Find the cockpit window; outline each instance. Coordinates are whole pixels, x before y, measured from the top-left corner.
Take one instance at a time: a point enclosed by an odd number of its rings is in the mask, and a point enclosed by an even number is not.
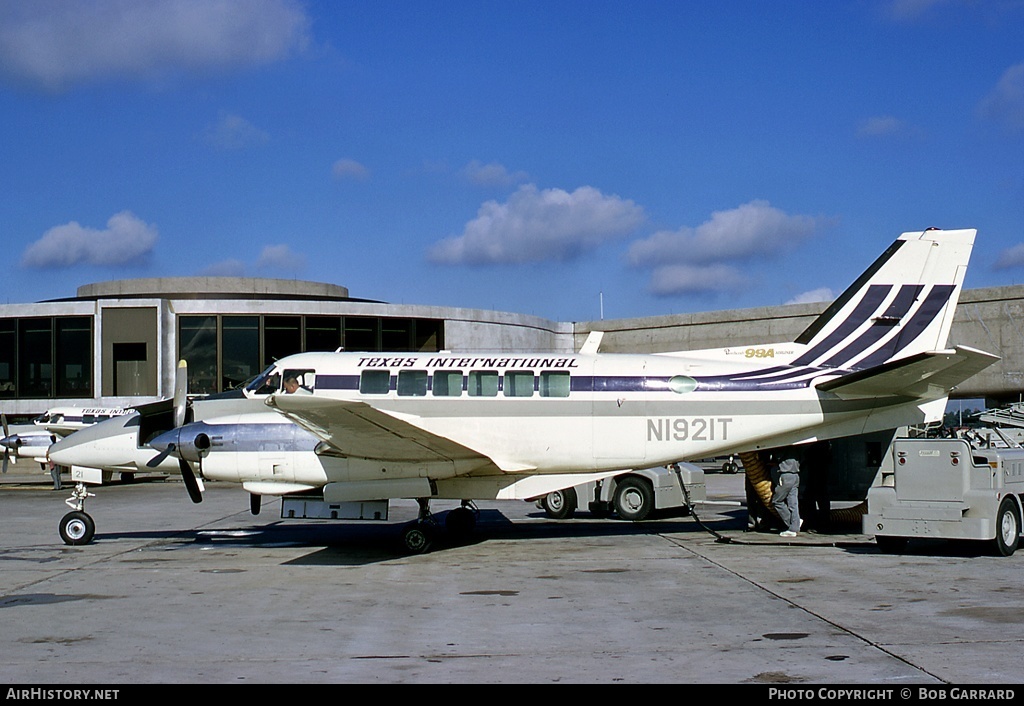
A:
[[[245,388],[247,392],[256,395],[267,395],[275,393],[280,388],[281,380],[280,373],[271,366],[249,383]]]
[[[283,372],[282,379],[282,389],[287,394],[308,394],[312,393],[315,386],[315,371],[307,369],[287,369]]]

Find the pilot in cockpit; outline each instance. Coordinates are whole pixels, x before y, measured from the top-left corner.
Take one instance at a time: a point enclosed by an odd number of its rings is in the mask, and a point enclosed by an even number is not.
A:
[[[284,380],[283,389],[286,394],[293,394],[297,393],[302,394],[311,394],[310,390],[301,385],[296,375],[292,374],[287,374]]]

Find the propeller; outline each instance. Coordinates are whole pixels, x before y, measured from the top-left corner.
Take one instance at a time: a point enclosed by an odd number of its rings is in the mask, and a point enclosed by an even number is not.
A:
[[[8,471],[8,466],[10,454],[10,449],[6,443],[4,443],[4,447],[2,465],[2,473],[6,474]],[[6,442],[10,435],[6,414],[0,412],[0,423],[2,423],[3,437],[4,441]]]
[[[173,419],[172,424],[172,431],[180,428],[185,422],[188,405],[187,400],[187,386],[188,382],[187,371],[187,364],[186,360],[180,360],[175,373],[175,384],[172,402]],[[156,468],[170,455],[175,452],[176,444],[168,444],[166,448],[146,462],[147,467]]]
[[[185,360],[180,360],[176,371],[174,401],[174,428],[179,429],[185,424],[187,405],[187,364]],[[201,478],[196,475],[190,463],[179,455],[179,469],[190,498],[196,504],[202,502],[204,488]],[[201,455],[199,465],[201,475]]]
[[[179,458],[179,468],[188,493],[192,502],[197,504],[202,502],[204,487],[201,480],[197,477],[188,461]]]
[[[187,389],[188,383],[187,364],[185,360],[180,360],[176,370],[174,396],[173,400],[174,408],[174,428],[180,428],[185,422],[187,407]]]
[[[188,407],[187,396],[187,364],[185,360],[180,360],[176,371],[174,396],[172,401],[173,417],[173,428],[150,440],[149,444],[160,452],[146,463],[150,467],[156,467],[169,455],[177,456],[179,471],[191,501],[198,504],[202,501],[205,488],[202,479],[202,455],[210,445],[209,437],[205,434],[198,434],[195,439],[183,443],[181,439],[182,429],[186,424]],[[194,456],[199,466],[198,477],[186,456]]]

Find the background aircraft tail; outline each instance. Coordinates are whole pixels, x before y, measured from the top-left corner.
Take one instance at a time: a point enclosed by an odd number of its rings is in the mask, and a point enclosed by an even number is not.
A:
[[[946,231],[930,229],[923,232],[903,234],[834,302],[794,341],[801,345],[790,364],[863,371],[890,362],[945,348],[976,233],[975,229]]]

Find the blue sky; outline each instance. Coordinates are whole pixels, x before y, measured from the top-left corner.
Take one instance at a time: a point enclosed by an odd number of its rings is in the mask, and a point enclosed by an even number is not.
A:
[[[526,0],[310,2],[291,0],[0,0],[0,233],[8,255],[0,304],[73,296],[81,284],[122,278],[203,275],[293,278],[347,285],[352,296],[401,303],[496,309],[580,322],[612,318],[737,308],[836,297],[899,233],[931,227],[979,229],[967,288],[1024,283],[1024,2],[1017,0],[867,0],[844,2]]]

